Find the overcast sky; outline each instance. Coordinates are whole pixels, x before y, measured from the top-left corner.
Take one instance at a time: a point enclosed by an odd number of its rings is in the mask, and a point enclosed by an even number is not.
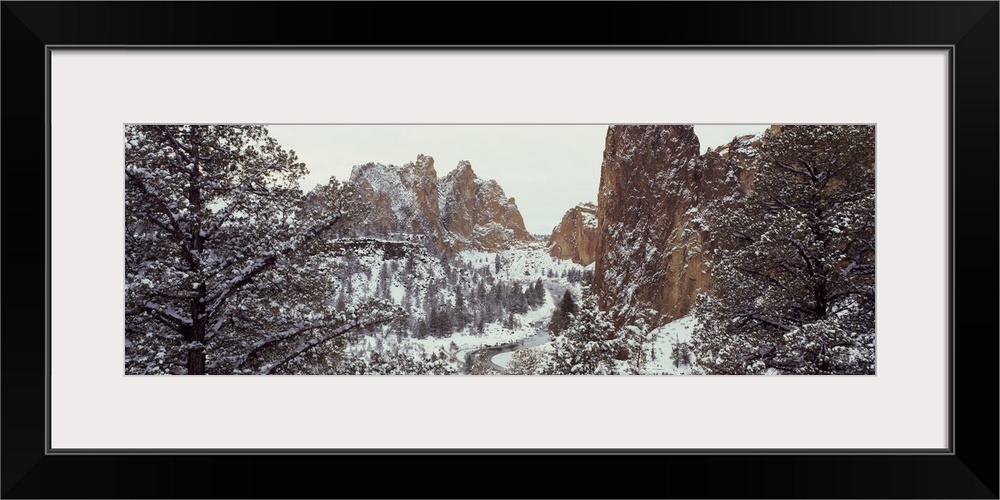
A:
[[[284,148],[294,150],[311,173],[301,182],[302,189],[309,190],[333,176],[342,181],[348,180],[353,166],[370,162],[399,165],[414,161],[419,153],[433,157],[438,176],[442,177],[454,169],[460,160],[468,160],[479,178],[497,180],[508,197],[514,197],[529,232],[548,235],[567,209],[581,202],[596,202],[607,125],[270,125],[268,129]],[[729,142],[734,136],[761,133],[768,125],[694,125],[703,150]]]

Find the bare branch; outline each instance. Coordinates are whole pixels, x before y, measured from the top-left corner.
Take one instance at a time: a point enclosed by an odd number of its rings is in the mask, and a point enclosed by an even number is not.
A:
[[[145,195],[152,200],[157,207],[168,217],[171,231],[183,239],[184,233],[180,227],[179,222],[179,217],[168,207],[163,199],[150,187],[143,181],[144,174],[141,174],[139,170],[134,170],[126,169],[125,174],[132,182],[136,184]],[[151,219],[154,223],[159,221],[155,219]]]
[[[236,211],[249,194],[256,192],[252,189],[255,178],[251,177],[247,177],[235,188],[237,191],[235,199],[218,213],[215,221],[206,232],[206,239],[211,238],[229,219]],[[278,166],[279,162],[275,162],[266,169],[271,170]]]
[[[808,253],[802,245],[796,241],[790,238],[784,239],[794,246],[797,250],[802,259],[811,275],[816,275],[816,271],[808,254]]]
[[[196,152],[189,146],[183,144],[173,137],[173,136],[165,126],[158,127],[158,129],[176,149],[179,149],[178,154],[184,156],[183,152],[186,152],[201,161],[210,161],[213,159],[211,156],[207,157],[198,156]],[[184,157],[185,161],[189,163],[193,163],[190,157]]]
[[[779,160],[776,160],[776,165],[783,169],[803,176],[809,178],[813,177],[810,172],[800,170]]]
[[[147,301],[142,304],[146,310],[154,314],[155,317],[174,329],[179,330],[192,326],[192,321],[179,315],[172,310],[163,305]]]

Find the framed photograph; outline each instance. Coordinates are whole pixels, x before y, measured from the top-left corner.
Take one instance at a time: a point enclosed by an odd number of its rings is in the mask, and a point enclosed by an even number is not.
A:
[[[972,305],[996,300],[996,286],[978,284],[996,261],[998,3],[725,3],[728,14],[705,30],[689,20],[714,19],[721,4],[581,4],[581,26],[612,28],[616,45],[566,32],[567,45],[514,45],[486,28],[453,46],[438,43],[444,6],[289,3],[112,4],[4,2],[4,163],[8,176],[8,262],[46,270],[35,291],[9,298],[4,348],[3,496],[300,497],[322,482],[299,478],[304,467],[333,467],[354,477],[372,467],[393,471],[391,485],[347,484],[329,496],[412,496],[439,491],[440,484],[474,489],[491,470],[565,460],[599,479],[535,491],[519,480],[491,486],[489,496],[894,497],[998,498],[997,443],[996,422],[997,319]],[[565,24],[509,6],[496,16],[530,32]]]
[[[124,138],[125,375],[733,375],[876,375],[876,125],[421,124],[175,125],[126,124]]]

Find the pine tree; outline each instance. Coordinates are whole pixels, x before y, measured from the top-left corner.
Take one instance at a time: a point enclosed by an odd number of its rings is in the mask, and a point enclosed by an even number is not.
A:
[[[769,369],[789,373],[874,374],[875,224],[874,126],[789,126],[761,147],[753,188],[742,210],[728,210],[715,226],[720,239],[715,250],[712,293],[700,299],[697,309],[702,328],[695,332],[694,346],[701,368],[710,373],[761,373]]]
[[[507,299],[508,297],[504,287],[503,282],[497,282],[494,288],[494,298],[498,314],[500,314],[508,308],[507,303]]]
[[[346,279],[344,279],[344,294],[350,297],[354,295],[353,273],[348,273]]]
[[[447,308],[443,308],[439,314],[439,337],[448,337],[452,335],[453,331],[453,322],[452,313]]]
[[[378,277],[378,297],[387,300],[391,299],[391,279],[389,273],[388,267],[386,262],[383,262]]]
[[[526,295],[527,303],[529,308],[532,309],[539,307],[544,303],[544,289],[540,277],[535,283],[529,286]]]
[[[570,291],[566,290],[562,298],[553,312],[553,316],[549,324],[549,331],[554,334],[558,335],[569,326],[571,320],[579,311]]]
[[[521,315],[527,311],[527,304],[520,284],[515,282],[511,287],[511,291],[509,296],[508,309],[513,312]]]
[[[465,300],[460,288],[456,289],[454,312],[454,326],[457,331],[461,331],[464,330],[467,324],[467,313]]]
[[[512,355],[511,361],[503,371],[504,374],[511,375],[529,375],[541,373],[544,368],[547,359],[544,353],[535,349],[528,348],[516,350]]]
[[[491,323],[497,320],[498,316],[498,313],[495,306],[495,303],[491,301],[487,301],[482,303],[481,304],[480,309],[481,315],[481,319],[486,323]]]
[[[441,330],[441,323],[440,312],[436,306],[432,306],[429,312],[428,317],[428,327],[429,333],[433,336],[438,337]]]
[[[672,363],[675,368],[678,368],[689,365],[691,357],[689,344],[679,342],[674,344],[671,354]]]
[[[615,374],[615,359],[628,358],[619,354],[627,349],[607,314],[598,309],[595,296],[587,291],[584,296],[579,310],[562,334],[552,338],[552,353],[545,369],[545,374]]]
[[[130,373],[172,372],[190,374],[295,371],[315,348],[330,348],[348,331],[391,320],[397,311],[380,300],[339,312],[330,301],[336,286],[326,258],[344,232],[365,212],[355,201],[349,186],[333,181],[304,196],[297,181],[308,172],[292,151],[285,151],[261,126],[158,126],[130,125],[125,127],[125,234],[126,370]],[[153,362],[157,355],[167,363]]]
[[[413,305],[413,309],[418,311],[424,308],[425,301],[421,300],[421,296],[418,290],[414,290],[412,295]]]
[[[413,293],[411,287],[405,287],[404,292],[401,303],[401,307],[408,312],[413,306]]]

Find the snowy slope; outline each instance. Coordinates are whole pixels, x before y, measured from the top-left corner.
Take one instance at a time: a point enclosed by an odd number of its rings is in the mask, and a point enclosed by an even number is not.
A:
[[[676,346],[681,343],[687,343],[691,341],[693,331],[697,328],[698,322],[694,315],[687,315],[664,325],[652,331],[651,354],[643,372],[645,374],[687,374],[691,371],[689,365],[674,366],[672,354]]]

